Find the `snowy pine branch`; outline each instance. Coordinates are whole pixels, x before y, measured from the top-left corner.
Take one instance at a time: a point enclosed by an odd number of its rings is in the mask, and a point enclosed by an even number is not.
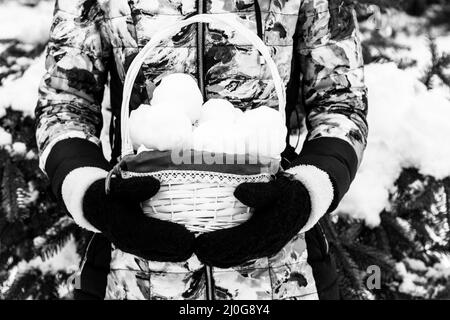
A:
[[[22,173],[10,159],[7,159],[3,167],[3,171],[1,187],[2,199],[2,211],[5,215],[6,220],[9,222],[13,222],[21,218],[21,213],[23,213],[24,207],[19,204],[19,198],[21,195],[21,190],[25,190],[27,186],[23,177]]]
[[[56,254],[72,237],[80,231],[79,227],[78,227],[70,217],[63,217],[47,230],[44,235],[38,237],[33,240],[36,249],[41,257],[44,261],[50,258]]]

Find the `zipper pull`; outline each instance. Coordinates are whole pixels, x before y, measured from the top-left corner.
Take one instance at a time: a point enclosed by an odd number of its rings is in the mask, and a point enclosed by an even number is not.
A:
[[[259,53],[258,56],[258,61],[260,65],[265,65],[266,62],[263,56]]]
[[[81,289],[81,270],[77,271],[67,279],[67,285],[70,291],[73,291],[73,289]]]

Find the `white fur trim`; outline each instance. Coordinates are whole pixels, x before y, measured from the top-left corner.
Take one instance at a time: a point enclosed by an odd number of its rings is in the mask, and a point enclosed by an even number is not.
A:
[[[83,212],[83,198],[85,193],[92,183],[107,176],[107,171],[94,167],[81,167],[70,172],[65,178],[62,185],[62,197],[66,207],[76,223],[80,226],[90,231],[98,233],[100,232],[85,219]]]
[[[311,203],[311,212],[307,222],[300,232],[305,232],[311,229],[328,210],[333,200],[334,190],[331,180],[326,172],[312,165],[300,165],[287,170],[287,173],[294,175],[295,179],[301,182],[309,192]]]

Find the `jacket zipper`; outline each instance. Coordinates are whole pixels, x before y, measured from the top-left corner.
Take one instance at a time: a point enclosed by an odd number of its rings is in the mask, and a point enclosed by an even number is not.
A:
[[[326,237],[326,235],[323,228],[320,223],[321,222],[317,222],[317,224],[321,232],[325,245],[325,250],[326,250],[325,254],[328,255],[329,251],[329,243]]]
[[[215,300],[214,293],[215,289],[212,271],[212,267],[207,265],[205,265],[206,281],[206,299],[209,300]]]
[[[263,40],[262,20],[262,16],[260,6],[258,0],[254,0],[255,17],[257,29],[257,34],[260,39]]]
[[[197,27],[197,58],[198,76],[199,86],[203,97],[206,99],[206,94],[204,80],[205,76],[204,63],[203,59],[205,51],[204,48],[205,36],[204,32],[205,28],[204,24],[198,22]],[[212,273],[212,267],[205,264],[206,282],[206,300],[214,300],[214,291],[215,291]],[[202,14],[206,12],[205,0],[197,0],[198,13]]]
[[[258,37],[264,42],[263,35],[263,30],[262,17],[260,5],[258,0],[254,0],[255,19],[256,23],[257,33]],[[265,58],[264,60],[260,53],[258,56],[259,64],[261,65],[265,64]]]
[[[204,69],[204,63],[203,59],[204,55],[204,24],[198,22],[197,27],[197,58],[198,76],[199,86],[204,99],[206,99],[205,93],[204,76],[205,76]],[[197,0],[198,13],[202,14],[206,12],[205,0]]]

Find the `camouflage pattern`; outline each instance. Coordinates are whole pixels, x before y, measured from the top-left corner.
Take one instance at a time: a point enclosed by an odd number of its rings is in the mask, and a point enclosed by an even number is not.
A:
[[[214,298],[218,300],[270,300],[287,299],[310,300],[318,298],[311,267],[307,264],[307,253],[305,240],[303,234],[299,234],[292,240],[277,254],[271,257],[249,261],[243,265],[227,269],[212,268],[213,288]],[[207,298],[206,268],[194,255],[189,260],[179,263],[156,262],[145,260],[136,256],[123,252],[118,249],[113,249],[109,275],[108,276],[105,300],[143,300],[170,299],[203,300]]]
[[[360,164],[367,141],[368,128],[366,119],[367,113],[367,89],[364,83],[363,62],[361,43],[358,37],[356,14],[352,6],[346,6],[342,0],[303,0],[302,9],[299,15],[299,40],[296,51],[299,55],[302,88],[307,114],[307,123],[309,131],[309,139],[315,139],[323,136],[340,138],[349,142],[354,148]]]
[[[206,284],[204,267],[195,256],[182,263],[173,263],[149,261],[133,255],[123,252],[118,249],[113,249],[107,284],[105,299],[110,300],[154,300],[169,299],[204,300],[206,297]]]
[[[367,94],[363,79],[363,63],[356,19],[353,8],[342,0],[258,0],[261,18],[255,9],[255,0],[57,0],[46,62],[47,72],[42,80],[36,113],[38,145],[41,153],[41,167],[44,168],[46,159],[54,143],[69,137],[81,137],[97,143],[102,126],[101,102],[109,71],[113,69],[122,83],[130,61],[156,32],[172,22],[197,13],[199,1],[204,1],[206,13],[237,16],[245,26],[256,33],[260,20],[262,28],[262,38],[270,51],[286,86],[291,78],[298,85],[289,92],[299,93],[305,104],[309,140],[327,136],[339,138],[351,143],[360,162],[367,140]],[[142,69],[143,79],[136,85],[144,87],[171,72],[185,72],[197,77],[199,56],[203,62],[206,99],[223,97],[244,110],[264,105],[276,107],[277,103],[273,82],[266,64],[262,63],[254,47],[239,35],[217,22],[205,27],[203,52],[197,51],[197,25],[188,26],[162,43],[146,61]],[[252,261],[242,266],[225,270],[213,269],[216,286],[217,299],[294,299],[317,298],[312,272],[306,261],[305,242],[303,236],[299,236],[274,257]],[[112,270],[108,278],[107,299],[201,299],[205,297],[205,269],[194,257],[185,263],[152,263],[116,250],[113,251]],[[113,109],[114,118],[120,113]]]
[[[37,138],[43,165],[51,147],[58,141],[70,137],[82,137],[97,143],[102,124],[101,101],[108,72],[113,66],[122,82],[126,73],[126,66],[134,56],[156,32],[172,22],[197,13],[199,0],[101,0],[97,1],[75,0],[57,0],[46,62],[47,72],[40,87],[40,98],[36,109],[37,125]],[[354,9],[342,0],[259,0],[263,40],[270,49],[283,80],[287,84],[291,76],[291,70],[301,70],[295,75],[298,85],[293,91],[300,93],[306,107],[310,140],[326,136],[344,139],[352,145],[361,161],[367,138],[367,93],[363,80],[363,62]],[[266,65],[260,61],[258,53],[248,42],[225,26],[216,23],[205,27],[203,55],[206,99],[216,97],[228,99],[236,106],[245,109],[266,105],[277,107],[273,83]],[[185,28],[159,46],[143,66],[144,80],[142,84],[158,81],[164,75],[174,72],[185,72],[197,77],[197,26],[193,25]],[[206,13],[221,15],[229,14],[238,16],[245,26],[257,33],[257,17],[254,0],[203,0]]]

